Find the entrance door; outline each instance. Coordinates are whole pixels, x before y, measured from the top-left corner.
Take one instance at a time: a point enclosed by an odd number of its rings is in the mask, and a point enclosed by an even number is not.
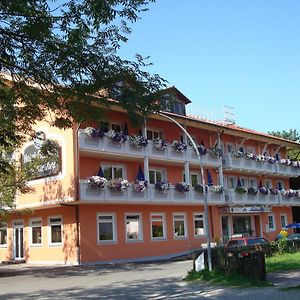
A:
[[[24,247],[23,243],[24,231],[24,225],[22,220],[20,221],[15,221],[13,225],[13,251],[14,259],[19,260],[24,258]]]
[[[261,235],[261,230],[260,217],[259,215],[255,215],[254,218],[254,223],[256,236],[260,237]]]
[[[227,216],[223,216],[221,217],[222,227],[222,231],[223,243],[226,244],[229,239],[230,234],[229,229],[229,217]]]

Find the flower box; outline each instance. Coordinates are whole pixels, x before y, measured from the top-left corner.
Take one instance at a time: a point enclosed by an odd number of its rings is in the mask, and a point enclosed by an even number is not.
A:
[[[153,140],[153,145],[154,149],[161,151],[163,151],[168,147],[168,143],[165,141],[159,138],[157,138]]]
[[[268,195],[269,193],[269,189],[265,187],[260,187],[259,189],[259,193],[263,194],[264,195]],[[278,193],[277,191],[276,195]]]
[[[253,195],[257,195],[258,194],[258,190],[257,189],[253,187],[249,187],[247,192],[249,193],[247,194]]]
[[[104,177],[96,176],[92,176],[87,179],[87,183],[89,188],[103,190],[107,183],[107,181]]]
[[[111,191],[112,190],[119,192],[124,192],[129,186],[129,184],[127,180],[120,178],[118,179],[113,179],[109,181],[108,181],[107,185]]]
[[[246,188],[242,186],[239,186],[235,188],[235,191],[240,194],[243,194],[247,192],[247,189]]]
[[[198,184],[194,186],[195,191],[200,192],[198,193],[203,193],[204,188],[203,185]]]
[[[200,155],[204,155],[207,154],[207,148],[203,145],[197,145],[197,148]]]
[[[94,138],[103,138],[105,134],[103,131],[104,130],[94,128],[92,127],[88,127],[84,129],[84,131],[89,137]]]
[[[166,193],[169,189],[170,191],[171,184],[168,182],[164,180],[159,182],[158,181],[155,185],[155,188],[160,191]]]
[[[136,180],[133,185],[132,188],[133,186],[133,191],[141,193],[145,191],[147,189],[147,185],[148,185],[147,181]]]
[[[210,190],[215,193],[220,193],[220,195],[223,191],[225,189],[221,186],[219,185],[215,185],[211,187],[210,186]]]
[[[174,140],[171,144],[171,147],[172,145],[174,149],[178,152],[183,152],[187,150],[187,146],[186,144],[179,141]]]
[[[131,145],[137,148],[146,147],[148,143],[148,142],[147,138],[146,138],[141,135],[134,135],[129,137],[129,141],[130,145]]]
[[[208,152],[210,156],[214,157],[218,157],[222,156],[222,150],[216,147],[213,147],[209,148],[207,152]]]
[[[122,143],[126,142],[127,138],[127,135],[122,132],[123,131],[119,132],[115,132],[114,130],[110,130],[106,135],[114,142],[118,143]]]
[[[184,192],[188,192],[189,190],[189,184],[188,184],[184,182],[178,182],[180,183],[176,183],[175,186],[176,191],[184,193]]]

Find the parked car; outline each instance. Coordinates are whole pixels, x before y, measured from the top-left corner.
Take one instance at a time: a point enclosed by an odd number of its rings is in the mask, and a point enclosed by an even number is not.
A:
[[[260,237],[232,237],[227,243],[225,247],[228,248],[236,248],[244,246],[250,246],[263,245],[268,243],[269,242],[265,239]]]
[[[295,234],[290,234],[287,236],[287,240],[289,241],[300,240],[300,233],[293,233]]]

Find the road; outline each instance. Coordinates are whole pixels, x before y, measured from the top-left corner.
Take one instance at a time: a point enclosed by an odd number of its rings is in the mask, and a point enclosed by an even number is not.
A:
[[[109,266],[61,267],[37,267],[25,265],[3,266],[0,265],[0,299],[16,299],[20,300],[45,299],[220,299],[224,300],[239,299],[250,299],[257,300],[268,299],[277,300],[282,299],[287,300],[300,300],[300,289],[296,290],[284,291],[280,290],[276,287],[243,289],[218,287],[202,283],[186,283],[181,280],[191,268],[193,262],[189,261],[178,261],[176,262],[169,262],[138,264],[114,265]]]

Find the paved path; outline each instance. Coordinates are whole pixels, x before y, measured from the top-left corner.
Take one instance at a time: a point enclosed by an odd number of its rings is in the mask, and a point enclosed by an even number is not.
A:
[[[276,287],[260,288],[240,289],[217,287],[201,283],[197,283],[187,284],[181,280],[191,268],[192,261],[180,261],[175,262],[118,265],[114,266],[74,267],[59,267],[55,268],[35,267],[26,265],[0,266],[0,299],[16,299],[20,300],[45,299],[161,299],[220,299],[224,300],[239,299],[247,299],[260,300],[264,299],[281,300],[300,300],[300,290],[281,291]],[[291,278],[294,283],[295,278]]]

